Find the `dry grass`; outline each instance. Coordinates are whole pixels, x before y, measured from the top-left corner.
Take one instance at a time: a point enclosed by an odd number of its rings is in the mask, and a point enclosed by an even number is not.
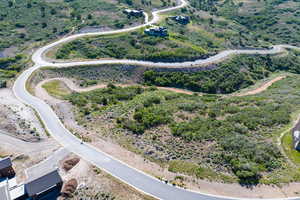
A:
[[[62,192],[62,197],[69,198],[67,197],[72,197],[74,192],[76,191],[78,184],[77,180],[73,178],[74,179],[72,179],[65,183],[65,186],[64,184],[61,194]]]
[[[63,164],[63,168],[65,171],[69,171],[70,170],[79,163],[80,159],[81,158],[76,157],[75,158],[71,158],[67,160],[65,160]]]

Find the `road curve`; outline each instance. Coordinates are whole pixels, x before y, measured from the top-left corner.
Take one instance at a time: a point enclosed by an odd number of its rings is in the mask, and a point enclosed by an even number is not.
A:
[[[15,82],[13,88],[14,93],[19,100],[32,107],[38,112],[46,128],[53,138],[68,150],[76,154],[129,185],[142,192],[158,199],[169,200],[218,200],[239,199],[228,197],[216,196],[183,189],[166,184],[112,157],[88,144],[81,144],[81,141],[66,129],[50,106],[42,100],[30,94],[26,88],[26,82],[35,70],[45,66],[60,67],[66,67],[80,65],[107,64],[113,64],[117,63],[124,64],[130,64],[161,67],[182,67],[199,66],[220,61],[234,54],[274,54],[282,52],[287,48],[300,49],[297,47],[286,45],[276,45],[268,50],[227,50],[209,58],[201,60],[197,60],[192,62],[172,63],[155,63],[146,61],[126,60],[106,60],[92,61],[76,62],[54,63],[44,60],[43,54],[52,48],[58,45],[83,36],[104,35],[126,32],[135,30],[158,22],[160,13],[174,10],[187,6],[186,0],[180,0],[179,5],[174,7],[152,12],[153,17],[151,21],[148,21],[148,15],[145,13],[145,24],[134,27],[119,30],[103,32],[78,34],[66,37],[43,47],[39,49],[33,54],[32,59],[35,65],[21,73]],[[298,198],[289,198],[293,200]]]

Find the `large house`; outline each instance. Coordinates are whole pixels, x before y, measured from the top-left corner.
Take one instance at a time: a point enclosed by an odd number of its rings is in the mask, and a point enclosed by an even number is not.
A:
[[[293,133],[293,145],[294,149],[300,151],[300,131],[299,130],[295,130],[291,133]]]
[[[5,158],[0,161],[0,200],[48,200],[48,197],[59,196],[60,192],[63,182],[61,177],[56,169],[47,173],[43,174],[36,178],[29,177],[28,181],[24,184],[17,184],[14,170],[12,166],[11,158]]]
[[[292,130],[293,144],[293,148],[296,150],[300,151],[300,121],[299,121]]]
[[[126,9],[122,12],[124,13],[128,15],[128,16],[141,17],[143,16],[143,10],[136,10]]]
[[[3,200],[11,200],[11,199],[10,195],[7,181],[2,181],[4,182],[0,182],[0,199]]]
[[[181,16],[175,16],[170,18],[181,24],[185,25],[189,23],[190,22],[190,18],[187,16],[183,16],[179,15]]]
[[[166,28],[164,27],[152,27],[147,29],[146,30],[145,28],[144,33],[148,35],[153,36],[163,37],[168,36],[168,32]]]
[[[16,181],[16,177],[9,179],[8,178],[4,179],[0,182],[0,200],[27,200],[28,198],[28,197],[25,193],[24,184],[22,184],[18,185]]]
[[[15,173],[13,168],[12,165],[11,159],[8,157],[5,158],[0,160],[0,178],[6,178],[6,177],[10,178],[15,176]]]
[[[48,195],[46,194],[52,191],[60,191],[61,188],[63,184],[63,181],[60,175],[59,174],[57,169],[55,170],[50,172],[38,178],[31,180],[26,183],[25,184],[25,191],[29,198],[34,199],[39,199],[43,196]]]

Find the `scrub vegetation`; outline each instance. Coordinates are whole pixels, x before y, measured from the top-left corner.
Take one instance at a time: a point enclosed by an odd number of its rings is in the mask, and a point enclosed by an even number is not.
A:
[[[23,44],[30,46],[29,43],[41,41],[44,42],[69,33],[73,30],[78,30],[84,27],[103,27],[118,28],[138,22],[143,22],[142,18],[129,18],[124,14],[122,12],[124,8],[140,8],[144,9],[159,8],[172,5],[174,1],[153,0],[155,1],[127,0],[112,1],[106,0],[8,0],[6,1],[0,1],[0,28],[1,32],[0,43],[0,51],[7,48],[15,46],[19,46],[21,51],[24,47]]]
[[[270,0],[262,1],[241,1],[238,3],[232,0],[222,1],[198,1],[190,0],[190,6],[174,12],[166,14],[165,19],[160,24],[168,29],[169,36],[159,38],[145,35],[142,29],[136,32],[111,36],[91,37],[74,41],[68,44],[63,45],[56,53],[56,59],[64,59],[83,58],[87,59],[104,58],[125,58],[156,61],[172,61],[170,62],[189,60],[194,60],[198,58],[202,58],[215,53],[223,49],[233,48],[268,47],[274,44],[287,44],[300,45],[300,40],[298,36],[300,31],[299,14],[300,2],[291,0],[285,1],[274,1]],[[168,17],[176,14],[189,16],[191,20],[191,24],[183,25],[176,22]]]
[[[156,0],[152,1],[144,0],[121,0],[117,1],[101,0],[10,0],[0,1],[0,87],[6,87],[6,81],[14,77],[25,65],[23,58],[18,53],[26,53],[35,46],[48,41],[55,39],[72,32],[83,31],[92,28],[104,28],[117,29],[139,23],[143,23],[144,18],[129,17],[122,12],[126,8],[141,8],[147,10],[154,8],[159,8],[173,5],[174,0]]]
[[[208,52],[195,44],[189,43],[185,43],[179,40],[176,35],[171,35],[167,38],[155,37],[146,35],[141,31],[123,34],[119,34],[110,36],[103,36],[95,38],[83,38],[63,45],[56,53],[56,59],[85,58],[85,59],[108,58],[120,58],[157,61],[168,61],[173,62],[177,61],[194,60],[200,58],[204,58],[208,56]]]
[[[218,93],[222,94],[227,93],[231,93],[247,87],[254,84],[258,80],[266,78],[272,73],[276,71],[285,71],[300,74],[300,59],[298,51],[291,51],[287,56],[274,56],[252,55],[254,56],[245,55],[237,56],[230,60],[219,64],[217,68],[212,70],[196,72],[162,72],[151,70],[144,72],[143,76],[145,84],[150,85],[173,87],[188,89],[197,92],[211,93],[212,94]]]
[[[69,89],[65,84],[58,80],[54,80],[49,82],[48,82],[42,85],[43,88],[51,95],[57,98],[62,98],[66,95],[70,94],[71,93]]]
[[[300,4],[298,0],[266,0],[262,1],[258,0],[251,1],[245,0],[240,1],[228,0],[224,1],[210,0],[196,1],[198,0],[190,0],[192,6],[195,10],[191,12],[198,10],[206,11],[215,16],[223,17],[229,23],[225,23],[228,27],[237,26],[243,28],[238,31],[239,38],[236,38],[236,42],[242,46],[247,43],[240,38],[247,39],[252,39],[256,42],[260,42],[260,40],[273,43],[273,44],[284,43],[299,45],[300,43],[300,39],[298,36],[300,32],[300,25],[299,21],[300,11],[299,12]]]
[[[194,175],[200,178],[205,178],[230,182],[238,180],[242,184],[272,183],[289,182],[298,180],[299,175],[297,170],[291,170],[275,142],[279,130],[285,128],[291,121],[291,113],[299,109],[300,96],[298,92],[300,88],[299,81],[299,75],[292,75],[285,79],[273,84],[268,90],[255,96],[235,97],[223,97],[216,95],[208,95],[198,96],[179,94],[158,90],[152,87],[144,89],[136,86],[123,88],[110,84],[107,88],[81,93],[72,94],[66,98],[76,106],[79,121],[87,127],[96,127],[104,130],[110,123],[110,137],[122,138],[126,138],[130,141],[130,145],[140,150],[145,156],[158,161],[170,164],[169,170]],[[187,165],[191,167],[181,167]]]
[[[239,55],[215,65],[211,66],[209,70],[201,70],[201,67],[192,70],[184,68],[172,69],[149,68],[140,66],[122,65],[109,65],[87,66],[82,67],[80,66],[63,69],[53,69],[51,68],[43,70],[50,78],[64,76],[80,80],[80,83],[83,87],[87,82],[94,81],[105,83],[111,82],[116,83],[138,83],[150,86],[161,86],[187,89],[196,92],[200,92],[214,94],[229,94],[248,87],[255,84],[258,81],[270,77],[271,74],[277,72],[289,72],[299,74],[300,62],[299,51],[292,50],[282,55]]]
[[[63,74],[81,79],[82,86],[96,84],[95,80],[104,77],[107,82],[128,81],[128,77],[135,77],[135,81],[152,87],[120,87],[110,84],[106,88],[80,93],[67,93],[59,82],[50,82],[43,87],[52,95],[65,99],[74,105],[78,123],[91,130],[98,130],[102,137],[110,138],[131,149],[135,149],[146,157],[168,166],[170,171],[194,176],[201,179],[218,180],[226,182],[238,182],[243,185],[268,184],[275,184],[300,181],[300,172],[289,164],[276,143],[279,132],[291,125],[291,115],[300,109],[300,68],[299,51],[290,51],[285,55],[271,56],[247,55],[237,56],[208,70],[190,73],[182,70],[176,72],[117,65],[111,68],[119,73],[113,74],[108,71],[102,75],[103,69],[93,73],[96,68],[90,66],[85,68],[83,73],[79,67],[67,69],[45,69],[52,74]],[[300,44],[299,1],[295,0],[236,1],[230,0],[220,1],[214,0],[190,1],[191,5],[173,13],[187,15],[192,19],[189,25],[180,25],[167,17],[161,24],[168,29],[169,35],[165,37],[146,36],[142,29],[135,32],[107,36],[89,37],[75,40],[60,47],[55,53],[56,59],[75,59],[120,58],[174,62],[205,58],[227,48],[267,47],[274,43]],[[16,45],[49,40],[84,27],[102,27],[119,28],[139,22],[139,19],[129,19],[121,10],[126,7],[150,9],[154,7],[162,7],[174,5],[173,1],[122,0],[116,1],[96,0],[73,0],[55,1],[29,0],[23,1],[0,1],[0,26],[1,32],[0,51]],[[275,71],[287,71],[293,73],[286,78],[275,83],[267,90],[257,95],[238,97],[220,95],[234,92],[252,85],[258,80],[264,79]],[[22,56],[0,60],[0,76],[4,81],[15,76],[21,68]],[[153,86],[165,86],[183,88],[198,92],[210,93],[201,96],[180,94],[159,90]],[[285,146],[291,145],[291,138],[287,136],[283,138]],[[287,154],[295,159],[298,154],[292,151]]]
[[[26,60],[25,56],[21,55],[16,55],[18,56],[7,58],[0,58],[0,88],[3,88],[7,86],[7,81],[15,77],[19,71],[20,72],[22,70],[25,64],[25,60]]]
[[[78,122],[86,127],[100,131],[102,137],[109,137],[119,142],[127,148],[134,149],[148,158],[161,163],[168,164],[170,171],[192,175],[202,179],[219,180],[226,182],[238,182],[242,184],[275,184],[299,181],[298,170],[293,168],[279,150],[277,143],[278,134],[291,125],[291,114],[295,113],[299,108],[300,97],[298,93],[299,89],[299,52],[290,50],[287,54],[276,56],[242,55],[220,64],[212,70],[189,73],[181,69],[177,72],[158,70],[135,66],[118,65],[106,66],[87,66],[84,71],[79,67],[73,67],[65,69],[46,69],[42,71],[51,77],[64,76],[88,81],[93,80],[108,82],[125,82],[135,77],[137,82],[150,84],[149,80],[165,82],[169,80],[173,83],[191,83],[190,79],[199,81],[198,86],[202,86],[209,83],[220,87],[209,92],[229,93],[234,92],[253,84],[258,80],[265,78],[274,72],[283,71],[292,72],[288,77],[275,83],[262,93],[252,96],[236,97],[223,95],[207,94],[201,96],[180,94],[159,90],[154,87],[143,88],[136,86],[122,88],[111,84],[106,88],[83,93],[73,93],[66,97],[76,108]],[[289,147],[292,139],[284,137],[285,147]],[[289,157],[296,157],[296,153],[291,151],[292,156],[288,153]],[[177,85],[163,85],[165,86],[180,87]],[[223,90],[219,88],[228,88],[228,90]]]

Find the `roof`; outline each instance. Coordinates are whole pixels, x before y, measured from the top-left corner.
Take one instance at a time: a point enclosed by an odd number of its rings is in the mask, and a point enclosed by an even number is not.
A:
[[[7,181],[7,180],[0,183],[0,199],[3,200],[11,200],[10,195],[8,189],[8,183]]]
[[[25,195],[25,189],[24,185],[20,185],[11,190],[9,192],[12,199],[16,199]]]
[[[62,180],[58,172],[58,170],[55,170],[51,172],[44,175],[25,184],[25,190],[30,197],[41,193],[46,191],[59,183],[62,183]]]
[[[0,170],[7,168],[12,166],[12,163],[10,158],[8,157],[5,158],[1,160],[0,161]]]
[[[8,180],[8,185],[9,189],[15,188],[17,185],[16,177],[13,178],[9,179]]]

